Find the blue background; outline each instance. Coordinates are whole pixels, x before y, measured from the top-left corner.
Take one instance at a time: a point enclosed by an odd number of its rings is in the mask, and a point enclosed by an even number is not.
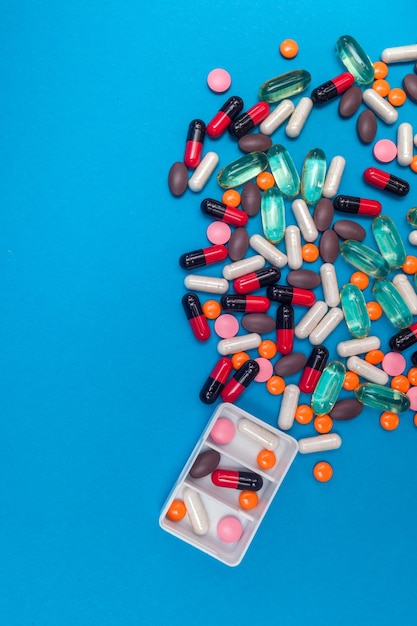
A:
[[[334,479],[323,486],[311,477],[317,455],[298,456],[239,568],[227,567],[163,531],[158,526],[159,511],[213,410],[199,402],[198,391],[217,358],[215,337],[202,346],[193,340],[181,307],[184,272],[178,267],[179,254],[205,245],[207,220],[198,207],[203,196],[221,197],[215,176],[201,194],[186,193],[180,200],[170,196],[166,180],[171,163],[182,159],[188,122],[198,116],[208,121],[229,95],[238,94],[251,107],[261,82],[291,69],[305,68],[312,73],[312,88],[344,71],[333,49],[341,34],[352,34],[375,61],[385,47],[415,42],[416,5],[410,0],[388,4],[302,0],[297,3],[216,1],[146,3],[86,0],[32,2],[3,0],[0,5],[0,182],[1,326],[0,427],[0,623],[6,626],[92,626],[239,623],[406,625],[416,622],[416,430],[409,410],[396,431],[387,433],[378,424],[379,413],[366,409],[358,419],[334,425],[344,442],[340,450],[319,455],[333,463]],[[411,193],[401,200],[365,186],[361,178],[364,167],[375,165],[371,147],[358,143],[354,119],[342,121],[333,102],[313,112],[299,140],[288,140],[282,127],[272,138],[288,147],[300,172],[305,154],[313,147],[322,147],[329,158],[341,153],[347,160],[342,192],[379,199],[407,237],[406,210],[415,204],[416,174],[393,163],[389,170],[411,181]],[[275,426],[281,399],[269,395],[261,384],[250,387],[237,404]],[[227,96],[210,93],[205,78],[213,67],[226,67],[234,82]],[[219,152],[221,167],[239,156],[237,145],[227,137],[204,146]],[[300,42],[298,58],[284,61],[277,51],[281,40],[290,37]],[[392,66],[388,79],[397,87],[414,64]],[[384,341],[396,330],[384,319],[372,326]],[[417,106],[407,101],[398,120],[415,122]],[[395,139],[395,128],[379,123],[377,137]],[[334,358],[336,341],[349,338],[342,327],[327,343]],[[290,433],[297,437],[314,434],[313,426],[295,426]],[[341,258],[337,268],[342,284],[352,270]],[[250,222],[250,232],[260,232],[260,216]],[[374,245],[370,231],[366,243]]]

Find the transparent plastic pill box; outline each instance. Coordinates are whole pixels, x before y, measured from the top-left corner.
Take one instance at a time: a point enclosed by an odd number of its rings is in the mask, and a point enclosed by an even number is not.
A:
[[[159,520],[161,528],[217,559],[230,566],[235,566],[240,563],[298,451],[298,444],[295,439],[230,403],[222,403],[217,407],[195,447],[162,509]],[[237,472],[253,472],[262,477],[262,487],[257,491],[258,503],[255,507],[249,510],[242,508],[239,503],[240,489],[219,487],[212,483],[211,473],[200,478],[194,478],[189,474],[196,460],[203,453],[210,450],[217,451],[220,455],[220,461],[217,467]],[[174,499],[183,501],[183,496],[197,493],[197,505],[202,505],[207,527],[203,530],[204,534],[197,534],[188,513],[181,519],[173,521],[166,515]],[[261,469],[257,462],[257,455],[264,449],[271,446],[264,446],[262,440],[251,437],[239,430],[243,424],[269,436],[276,442],[273,451],[277,460],[271,469]],[[217,531],[218,523],[225,518],[238,518],[243,532],[238,540],[229,542],[220,539]],[[219,418],[227,418],[235,426],[235,433],[230,443],[220,444],[215,442],[209,435]]]

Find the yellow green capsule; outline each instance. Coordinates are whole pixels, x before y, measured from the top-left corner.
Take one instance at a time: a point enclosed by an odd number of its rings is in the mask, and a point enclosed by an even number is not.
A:
[[[340,361],[332,361],[323,370],[312,396],[311,407],[315,413],[319,415],[328,414],[332,409],[338,398],[343,385],[346,371],[345,367]]]
[[[220,186],[227,189],[235,187],[246,183],[254,178],[260,173],[265,170],[268,165],[268,161],[264,152],[251,152],[241,157],[223,168],[218,174],[217,179]]]
[[[370,332],[371,325],[368,311],[363,293],[355,284],[348,283],[342,287],[340,294],[341,305],[344,315],[346,323],[351,334],[356,338],[364,338],[368,336]]]
[[[410,406],[410,400],[405,394],[395,389],[373,383],[363,383],[358,386],[354,392],[358,400],[367,406],[378,409],[382,411],[388,411],[396,413],[400,413],[408,410]]]
[[[279,144],[274,144],[266,153],[271,171],[278,187],[285,196],[290,198],[294,197],[299,193],[300,185],[300,178],[291,155],[285,147]]]
[[[345,240],[340,247],[340,251],[345,260],[358,269],[366,274],[375,278],[383,278],[388,275],[390,271],[390,267],[387,261],[379,254],[361,242],[353,240]]]
[[[276,187],[271,187],[262,193],[261,204],[261,217],[263,232],[266,239],[273,244],[279,243],[284,238],[286,222],[285,215],[285,208],[283,196],[279,189]]]
[[[394,221],[389,216],[377,216],[372,223],[372,228],[375,240],[382,256],[389,264],[393,268],[399,268],[404,264],[406,256],[406,252],[404,244],[397,227]]]
[[[301,193],[304,200],[307,204],[316,204],[320,199],[322,195],[324,183],[326,175],[327,166],[325,153],[320,148],[316,148],[309,151],[305,158],[302,171],[301,180]]]
[[[391,323],[399,328],[406,328],[411,325],[413,317],[412,313],[408,305],[396,287],[391,281],[384,279],[376,280],[373,286],[373,292],[375,299],[380,305],[387,316]]]
[[[351,35],[343,35],[336,41],[336,50],[342,62],[346,68],[354,77],[357,83],[364,85],[371,83],[374,79],[374,68],[371,60],[356,40]]]
[[[414,208],[409,209],[407,213],[407,220],[410,224],[412,226],[417,229],[417,207],[412,207]]]
[[[294,70],[273,78],[262,84],[258,93],[259,100],[270,103],[274,103],[293,96],[299,94],[308,87],[311,81],[311,74],[305,70]]]

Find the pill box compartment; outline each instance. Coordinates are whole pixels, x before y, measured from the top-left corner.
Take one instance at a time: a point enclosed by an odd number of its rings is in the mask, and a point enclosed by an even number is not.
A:
[[[298,445],[296,440],[236,406],[229,403],[222,403],[217,407],[195,447],[162,509],[159,521],[161,528],[230,566],[235,566],[240,563],[295,457],[298,450]],[[263,478],[263,486],[256,492],[259,500],[257,506],[249,510],[243,509],[239,503],[240,490],[220,487],[212,483],[211,473],[201,478],[193,478],[189,472],[198,456],[209,450],[216,450],[220,455],[220,461],[216,469],[254,472]],[[190,489],[197,493],[209,521],[208,531],[202,535],[196,534],[188,515],[178,521],[173,521],[166,515],[173,500],[183,500],[184,489]],[[260,427],[277,439],[278,444],[273,451],[277,460],[271,469],[263,470],[258,466],[257,459],[259,452],[267,446],[250,438],[238,430],[239,421],[244,419],[256,427]],[[217,534],[218,521],[229,516],[239,519],[242,529],[242,535],[237,541],[231,542],[222,541]],[[218,418],[226,418],[232,422],[235,428],[235,435],[228,444],[218,444],[209,436]]]

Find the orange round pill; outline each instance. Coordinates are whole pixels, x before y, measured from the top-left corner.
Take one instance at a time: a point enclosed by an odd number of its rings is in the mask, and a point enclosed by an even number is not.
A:
[[[291,59],[295,57],[298,53],[299,47],[296,41],[292,39],[284,39],[280,44],[279,49],[280,53],[283,57],[287,59]]]
[[[273,395],[279,395],[283,393],[286,385],[284,380],[281,376],[274,375],[270,377],[266,383],[267,390]]]
[[[368,287],[369,283],[369,278],[364,272],[358,271],[352,274],[350,278],[350,282],[355,285],[361,290],[365,290]]]
[[[317,260],[319,256],[319,249],[315,244],[311,243],[307,243],[302,246],[302,256],[303,260],[309,263]]]
[[[333,467],[327,462],[323,461],[316,464],[313,469],[313,474],[316,479],[320,482],[327,482],[332,478],[333,474]]]
[[[417,413],[415,413],[413,417],[413,422],[416,427],[417,427]]]
[[[385,355],[384,354],[381,350],[376,349],[370,351],[366,353],[364,359],[369,363],[376,365],[382,362],[383,359]]]
[[[183,501],[175,498],[171,504],[167,512],[167,517],[172,521],[180,521],[185,517],[186,513],[186,507]]]
[[[313,424],[316,431],[322,434],[326,434],[326,433],[330,432],[333,426],[333,422],[332,418],[328,415],[324,414],[325,415],[320,415],[315,418],[314,420],[314,424]]]
[[[246,510],[250,510],[256,507],[259,501],[257,493],[252,491],[242,491],[239,495],[239,503],[242,508]]]
[[[417,273],[417,257],[412,255],[407,255],[401,269],[407,274],[413,274]]]
[[[232,355],[232,364],[234,368],[234,369],[238,370],[246,361],[250,359],[250,356],[245,352],[241,351],[236,353]]]
[[[358,387],[360,382],[359,377],[356,373],[349,370],[347,370],[345,374],[343,385],[343,388],[346,390],[352,391]]]
[[[204,314],[207,319],[215,319],[220,316],[222,309],[220,303],[214,300],[209,300],[202,304],[202,309]]]
[[[270,359],[274,358],[277,352],[277,348],[275,342],[271,340],[263,340],[258,347],[258,352],[260,356],[265,358]]]
[[[414,367],[410,369],[407,374],[407,377],[409,381],[412,386],[417,386],[417,368]]]
[[[406,376],[402,375],[397,375],[392,378],[390,384],[391,388],[402,392],[405,393],[410,389],[411,384],[409,380]]]
[[[399,416],[395,413],[387,411],[386,411],[381,414],[380,419],[380,425],[386,430],[393,430],[397,428],[399,424]]]
[[[371,321],[376,321],[382,316],[383,312],[382,308],[379,303],[378,303],[374,301],[371,301],[366,303],[366,307],[368,312],[369,317]]]
[[[391,87],[389,83],[384,79],[376,79],[372,85],[372,89],[376,91],[381,97],[386,97],[389,93],[391,89]]]
[[[415,155],[412,159],[411,163],[410,164],[410,168],[413,172],[417,173],[417,155]]]
[[[229,189],[224,192],[222,196],[222,202],[225,204],[229,206],[235,207],[235,208],[239,206],[241,200],[241,196],[239,192],[233,189]]]
[[[260,468],[266,470],[270,469],[275,466],[276,460],[276,455],[272,450],[264,449],[259,452],[257,456],[257,463]]]
[[[258,186],[261,190],[265,190],[270,188],[274,186],[275,184],[275,180],[273,176],[270,172],[264,172],[266,171],[259,173],[257,177],[256,178],[256,182]]]
[[[406,93],[403,89],[399,88],[394,88],[389,91],[388,96],[388,100],[391,105],[395,107],[397,107],[401,106],[405,103],[407,98]]]
[[[294,417],[297,422],[301,424],[306,424],[310,423],[313,419],[314,415],[312,408],[308,405],[302,405],[297,406]]]
[[[375,80],[387,78],[386,77],[388,74],[389,70],[388,65],[381,61],[377,61],[373,63]]]

